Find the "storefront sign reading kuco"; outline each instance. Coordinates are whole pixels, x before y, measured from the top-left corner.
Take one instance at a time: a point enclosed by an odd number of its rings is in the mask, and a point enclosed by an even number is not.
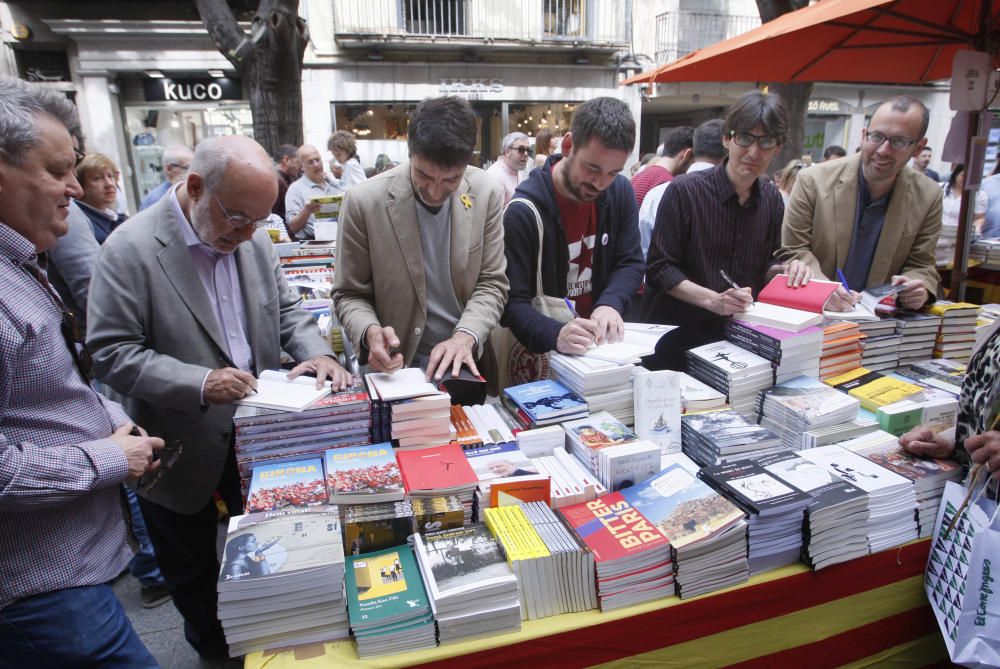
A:
[[[146,102],[160,102],[164,101],[177,102],[210,102],[224,100],[242,100],[243,96],[240,79],[227,78],[183,79],[157,78],[144,80],[144,93]]]

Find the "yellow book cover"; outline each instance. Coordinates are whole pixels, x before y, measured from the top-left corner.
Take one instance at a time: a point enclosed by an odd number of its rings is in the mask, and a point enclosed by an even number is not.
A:
[[[863,367],[859,367],[843,374],[827,379],[823,382],[829,385],[835,387],[859,378],[871,372]]]
[[[905,399],[909,399],[919,395],[924,391],[921,387],[901,380],[889,377],[881,377],[849,391],[850,395],[860,400],[863,408],[874,413],[879,408]]]
[[[943,300],[939,300],[928,308],[928,313],[939,316],[945,316],[946,312],[960,310],[967,310],[971,309],[978,313],[980,306],[975,304],[963,302],[952,302]]]

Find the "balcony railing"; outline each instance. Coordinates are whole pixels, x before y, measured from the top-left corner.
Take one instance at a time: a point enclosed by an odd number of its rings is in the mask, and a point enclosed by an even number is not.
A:
[[[658,64],[669,63],[693,51],[730,38],[758,27],[761,23],[759,16],[745,15],[734,15],[680,11],[659,14],[656,19],[656,59]]]
[[[366,0],[334,0],[335,36],[340,43],[380,41],[384,43],[399,43],[431,41],[436,43],[487,44],[516,43],[534,44],[543,42],[590,46],[622,47],[629,42],[626,16],[629,0]]]

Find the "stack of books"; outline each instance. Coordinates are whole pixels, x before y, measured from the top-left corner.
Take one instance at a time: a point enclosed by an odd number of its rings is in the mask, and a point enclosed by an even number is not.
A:
[[[405,501],[345,505],[340,507],[343,517],[344,549],[346,555],[356,555],[378,551],[407,543],[408,537],[415,532],[413,507],[409,501]],[[459,516],[459,525],[463,521]]]
[[[969,255],[970,260],[978,260],[985,264],[995,266],[1000,266],[1000,239],[977,239],[971,243]]]
[[[881,407],[906,399],[920,401],[924,400],[924,392],[920,386],[862,367],[849,373],[828,379],[825,383],[860,400],[862,408],[873,413]]]
[[[475,524],[462,528],[414,535],[414,551],[429,594],[441,644],[483,636],[519,631],[521,626],[521,608],[518,596],[518,583],[499,546],[484,524]]]
[[[449,529],[457,529],[469,524],[469,514],[467,506],[458,496],[451,495],[447,496],[417,497],[411,500],[413,515],[412,523],[414,532],[422,534],[435,531]]]
[[[471,522],[474,493],[479,481],[459,445],[455,444],[412,450],[398,451],[397,457],[406,496],[409,500],[425,499],[442,496],[456,496],[463,504],[465,523]]]
[[[823,329],[823,343],[820,361],[820,372],[819,377],[823,380],[852,370],[861,366],[861,355],[862,351],[861,342],[864,337],[857,322],[832,319],[825,319],[822,325]]]
[[[840,442],[875,431],[879,429],[879,423],[874,419],[859,415],[858,417],[843,423],[807,430],[802,433],[802,449],[813,448]]]
[[[755,415],[757,392],[770,387],[774,384],[774,375],[770,361],[743,349],[728,341],[721,341],[691,349],[686,352],[687,366],[688,373],[726,395],[731,408],[746,416]]]
[[[516,436],[517,445],[524,454],[530,458],[551,455],[556,449],[565,450],[566,436],[560,424],[545,427],[520,431]]]
[[[686,414],[682,418],[683,453],[702,466],[708,466],[782,450],[781,438],[770,430],[749,420],[741,414],[730,409],[724,409],[709,412]]]
[[[677,593],[682,599],[699,595],[746,581],[749,577],[747,529],[744,512],[698,478],[692,462],[679,459],[652,478],[619,494],[629,502],[669,541]]]
[[[234,416],[234,450],[244,495],[248,492],[253,467],[264,464],[277,464],[322,456],[325,450],[332,447],[360,445],[370,443],[369,433],[371,417],[369,397],[360,381],[356,378],[354,385],[343,391],[332,394],[327,393],[301,411],[294,411],[243,405],[237,406]]]
[[[566,355],[554,352],[549,355],[553,378],[583,399],[591,411],[606,410],[622,422],[631,424],[633,420],[632,376],[636,368],[632,363],[623,364],[582,356]]]
[[[924,387],[932,387],[945,391],[951,395],[958,397],[960,393],[962,381],[966,371],[966,364],[946,358],[933,358],[935,359],[915,363],[906,368],[898,370],[898,374],[907,378]]]
[[[344,578],[344,556],[339,513],[335,505],[230,517],[218,585],[218,616],[224,630],[230,654],[234,657],[268,649],[345,639],[349,631],[343,592]]]
[[[898,366],[910,365],[916,362],[930,360],[933,356],[934,347],[942,318],[936,315],[927,313],[911,311],[899,311],[894,316],[896,323],[895,332],[902,337],[899,346]]]
[[[395,440],[399,448],[418,448],[449,443],[455,436],[451,426],[450,397],[425,380],[424,372],[418,368],[400,369],[392,374],[382,373],[367,374],[366,381],[371,389],[373,398],[378,398],[378,402],[373,404],[372,419],[373,427],[372,442]]]
[[[638,440],[638,435],[630,428],[607,412],[598,412],[586,417],[561,423],[565,436],[566,450],[580,461],[585,468],[597,476],[599,468],[599,451],[612,446],[631,443]]]
[[[868,551],[867,531],[868,523],[868,496],[862,489],[793,452],[783,452],[762,458],[758,462],[769,472],[785,483],[810,495],[810,502],[804,511],[802,559],[815,570],[866,555]]]
[[[787,275],[779,274],[772,279],[760,292],[755,303],[743,313],[739,315],[740,320],[747,323],[758,324],[793,332],[797,332],[809,327],[819,325],[822,320],[823,307],[829,298],[841,285],[836,282],[814,279],[802,286],[792,287],[788,285],[789,279]]]
[[[760,459],[747,459],[701,469],[699,477],[739,507],[747,516],[750,575],[798,562],[803,545],[802,536],[803,512],[812,500],[808,494],[781,480],[765,469]],[[765,456],[766,462],[777,456]]]
[[[645,440],[639,440],[630,443],[611,446],[598,451],[598,478],[608,490],[615,491],[625,489],[641,482],[660,471],[660,464],[662,452],[658,444]]]
[[[348,557],[346,567],[346,587],[349,618],[359,657],[364,658],[436,647],[435,625],[421,575],[409,546],[404,544],[378,551]]]
[[[901,335],[892,334],[875,337],[867,336],[862,341],[862,356],[861,365],[872,371],[882,371],[895,369],[899,363],[899,347],[902,339]]]
[[[520,506],[503,506],[495,508],[489,508],[484,510],[484,522],[501,547],[509,565],[517,578],[522,620],[532,620],[557,615],[558,609],[555,587],[562,577],[553,556]]]
[[[802,376],[761,392],[761,415],[760,424],[779,435],[785,447],[794,450],[805,448],[803,433],[810,430],[847,423],[856,417],[860,406],[859,400],[837,391],[815,378]]]
[[[682,409],[682,413],[705,411],[720,408],[726,405],[727,396],[686,373],[678,372]]]
[[[794,332],[752,323],[746,323],[739,320],[733,320],[727,326],[726,339],[736,345],[770,361],[775,366],[775,380],[779,383],[800,375],[819,377],[821,355],[823,346],[823,328],[813,326]]]
[[[669,542],[659,530],[623,496],[627,491],[612,493],[591,501],[560,508],[559,513],[570,528],[594,555],[597,597],[600,610],[607,611],[668,596],[674,592],[672,567]]]
[[[934,358],[949,358],[956,361],[967,362],[971,356],[971,351],[976,341],[976,326],[979,307],[970,303],[939,300],[928,308],[929,313],[942,317],[934,350]]]
[[[539,456],[531,459],[541,474],[550,477],[551,502],[552,508],[560,508],[589,501],[607,493],[607,489],[597,476],[582,465],[576,458],[561,448],[553,451],[551,455]]]
[[[561,425],[566,433],[566,442],[570,453],[609,490],[615,491],[634,484],[659,471],[661,448],[656,443],[639,439],[633,431],[606,412],[598,412],[584,419],[566,422]]]
[[[947,481],[960,482],[963,472],[961,465],[953,460],[948,460],[917,457],[906,452],[898,443],[886,438],[870,442],[848,442],[850,450],[893,472],[911,481],[916,499],[918,536],[922,538],[930,536]]]
[[[404,497],[403,482],[393,449],[389,442],[365,446],[349,447],[328,450],[325,454],[326,476],[326,483],[331,504],[357,504],[401,501]]]
[[[668,370],[652,372],[639,368],[633,380],[635,411],[635,432],[642,439],[656,443],[664,454],[680,452],[682,447],[680,417],[683,412],[681,394],[682,373]]]
[[[528,502],[520,506],[527,518],[539,535],[554,559],[559,577],[553,582],[545,584],[550,590],[555,590],[553,600],[557,613],[575,613],[593,609],[598,606],[596,587],[594,557],[592,552],[574,536],[560,520],[547,503],[539,502]]]
[[[519,385],[504,389],[502,398],[505,407],[523,428],[533,428],[558,423],[583,417],[588,414],[588,405],[581,397],[558,382],[551,380],[544,380]]]
[[[866,532],[870,552],[874,553],[916,539],[918,527],[915,520],[916,498],[911,481],[855,453],[853,449],[864,449],[883,441],[897,443],[897,437],[880,431],[838,444],[799,452],[801,456],[865,491],[868,496],[868,523]]]
[[[464,447],[496,445],[514,443],[516,439],[495,406],[489,404],[460,406],[451,405],[451,419],[457,434],[457,442]]]
[[[323,464],[319,458],[275,464],[264,464],[253,468],[249,491],[245,506],[246,513],[271,511],[320,505],[329,503],[326,487],[323,482]]]

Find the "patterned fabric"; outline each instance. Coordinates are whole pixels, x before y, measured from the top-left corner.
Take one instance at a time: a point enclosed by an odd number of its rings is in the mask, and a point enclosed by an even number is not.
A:
[[[990,338],[972,357],[968,365],[959,400],[959,410],[956,433],[957,456],[968,464],[968,457],[963,445],[966,438],[997,428],[992,425],[996,419],[1000,401],[1000,330],[996,330]]]
[[[0,222],[0,609],[25,596],[71,587],[106,583],[120,573],[131,557],[119,487],[128,474],[127,460],[119,447],[107,438],[116,427],[128,420],[121,408],[94,391],[80,376],[60,329],[62,314],[45,289],[22,266],[37,261],[32,243]]]
[[[891,190],[879,199],[872,200],[864,179],[863,170],[859,168],[855,221],[849,252],[845,262],[844,275],[851,290],[860,292],[866,288],[869,273],[881,232],[885,222],[886,213],[892,194]]]

